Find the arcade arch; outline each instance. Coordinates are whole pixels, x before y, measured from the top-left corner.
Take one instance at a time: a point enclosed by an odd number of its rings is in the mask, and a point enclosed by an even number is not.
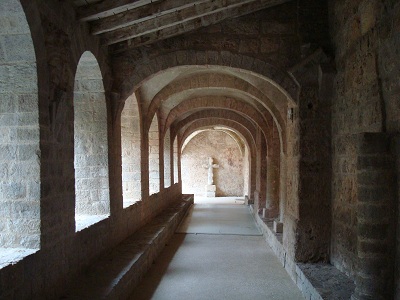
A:
[[[39,103],[37,67],[37,62],[31,32],[23,9],[19,0],[3,0],[0,6],[0,45],[5,46],[0,48],[0,187],[0,204],[2,208],[0,216],[0,253],[5,253],[0,262],[0,268],[5,265],[32,253],[40,248],[40,225],[41,221],[40,204],[41,175],[40,160]],[[13,10],[6,9],[2,10],[2,6]]]
[[[74,157],[75,179],[75,215],[76,231],[81,230],[109,216],[110,212],[109,174],[108,161],[108,148],[107,109],[101,71],[94,55],[91,52],[87,51],[82,55],[78,65],[75,78],[74,95]]]

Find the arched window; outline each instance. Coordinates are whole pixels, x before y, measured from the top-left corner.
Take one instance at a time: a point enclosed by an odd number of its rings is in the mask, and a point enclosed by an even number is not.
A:
[[[107,119],[107,113],[104,89],[102,79],[102,75],[96,59],[93,54],[89,52],[85,52],[82,56],[79,62],[75,79],[74,96],[74,156],[75,178],[75,210],[76,232],[95,223],[109,216],[110,210],[109,183],[108,156]]]
[[[123,198],[123,208],[127,207],[140,200],[141,198],[141,154],[140,141],[141,143],[140,134],[140,119],[137,101],[134,93],[126,101],[121,117],[121,136],[122,158],[122,176]]]
[[[0,141],[0,262],[0,268],[16,261],[40,249],[40,144],[39,121],[38,88],[37,70],[35,52],[30,30],[23,8],[18,0],[1,0],[0,5]]]
[[[171,186],[171,146],[170,133],[170,129],[168,129],[164,137],[164,187],[167,188]]]
[[[174,180],[174,184],[179,182],[178,168],[179,167],[178,160],[178,145],[177,136],[174,141],[173,148],[173,164]]]
[[[157,115],[155,115],[152,122],[148,133],[149,137],[149,194],[151,195],[160,192],[160,182],[159,159],[159,131],[158,124]]]

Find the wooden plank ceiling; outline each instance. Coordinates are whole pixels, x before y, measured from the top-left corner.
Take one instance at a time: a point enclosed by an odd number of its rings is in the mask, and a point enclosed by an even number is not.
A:
[[[220,22],[226,19],[239,17],[259,10],[289,2],[291,0],[72,0],[77,12],[78,18],[81,22],[88,22],[93,35],[99,36],[104,44],[110,46],[117,52],[123,51],[189,32],[207,26]]]

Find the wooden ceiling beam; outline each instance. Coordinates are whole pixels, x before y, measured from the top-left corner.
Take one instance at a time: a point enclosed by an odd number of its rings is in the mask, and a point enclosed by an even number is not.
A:
[[[115,44],[111,45],[110,51],[114,53],[120,53],[136,47],[153,43],[165,39],[184,34],[191,31],[207,26],[218,23],[226,19],[239,17],[259,10],[289,2],[292,0],[267,0],[245,1],[241,0],[242,5],[234,5],[214,12],[214,13],[196,17],[185,20],[172,26],[165,27],[136,37],[127,39]]]
[[[126,40],[135,38],[164,30],[168,31],[176,26],[206,17],[210,15],[221,14],[225,16],[222,20],[232,15],[230,12],[239,8],[247,12],[247,5],[260,7],[259,0],[217,0],[215,1],[209,2],[202,5],[190,7],[186,9],[159,17],[153,20],[149,20],[111,32],[108,32],[101,35],[103,42],[108,45],[117,43]]]
[[[208,2],[213,0],[178,0],[170,1],[161,1],[130,10],[125,11],[121,13],[104,18],[96,20],[90,23],[91,25],[91,33],[95,35],[119,29],[141,23],[142,22],[158,18],[162,16],[180,11]]]
[[[77,9],[78,13],[78,19],[81,21],[92,21],[98,19],[108,17],[117,14],[121,13],[128,10],[138,8],[150,4],[154,4],[158,2],[165,1],[171,1],[169,0],[113,0],[115,1],[107,0],[103,0],[103,1],[86,6],[82,6]]]

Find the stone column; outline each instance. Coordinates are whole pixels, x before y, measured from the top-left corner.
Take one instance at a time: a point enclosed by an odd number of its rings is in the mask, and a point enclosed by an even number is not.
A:
[[[277,217],[279,214],[279,156],[277,161],[276,157],[267,156],[267,171],[266,194],[266,208],[270,211],[271,217]]]
[[[285,211],[286,197],[286,192],[287,194],[286,187],[286,182],[287,176],[286,171],[287,173],[286,162],[286,156],[282,151],[280,154],[280,174],[279,181],[280,179],[279,188],[279,221],[283,224]]]
[[[360,136],[358,148],[357,169],[357,182],[358,198],[357,209],[358,213],[357,220],[357,253],[358,259],[357,264],[356,287],[352,300],[367,300],[393,299],[394,244],[395,240],[395,165],[390,150],[390,139],[387,135],[380,133],[365,133]]]
[[[274,124],[273,141],[269,141],[268,145],[267,162],[267,174],[266,189],[266,203],[267,217],[274,219],[279,217],[279,200],[280,170],[280,151],[279,134],[277,129]]]
[[[255,207],[256,211],[257,211],[266,207],[266,188],[267,166],[267,147],[265,138],[261,130],[258,130],[257,137],[258,141],[257,142],[257,167],[255,199]]]
[[[266,149],[263,149],[261,154],[261,162],[260,183],[259,196],[260,208],[266,208],[267,205],[266,200],[266,196],[267,176],[267,162]],[[265,145],[265,141],[264,144],[262,145]]]

